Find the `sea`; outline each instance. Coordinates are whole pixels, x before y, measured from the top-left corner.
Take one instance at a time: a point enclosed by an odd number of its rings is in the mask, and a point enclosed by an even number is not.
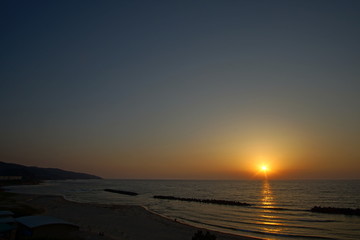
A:
[[[350,208],[360,208],[360,180],[330,180],[274,181],[270,180],[258,181],[202,181],[180,180],[67,180],[65,181],[47,181],[39,185],[9,187],[10,192],[60,195],[69,200],[77,202],[130,205],[140,205],[153,212],[171,219],[198,227],[239,235],[251,236],[269,240],[282,239],[286,240],[317,239],[360,240],[360,216],[355,216],[319,213],[308,211],[315,206]],[[158,199],[153,198],[154,195],[162,195],[186,198],[211,199],[237,201],[251,204],[251,206],[232,206]],[[103,191],[107,188],[127,191],[138,192],[136,197]]]

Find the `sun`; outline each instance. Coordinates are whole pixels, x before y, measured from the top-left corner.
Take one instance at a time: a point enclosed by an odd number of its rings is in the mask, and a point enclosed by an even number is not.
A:
[[[255,178],[264,179],[268,179],[268,177],[270,177],[274,175],[276,169],[274,163],[275,162],[273,158],[272,157],[264,156],[259,156],[252,160],[251,172],[252,171],[254,175],[252,176]]]
[[[261,165],[260,167],[260,171],[258,172],[262,172],[262,173],[264,176],[266,180],[268,177],[269,167],[266,165]]]

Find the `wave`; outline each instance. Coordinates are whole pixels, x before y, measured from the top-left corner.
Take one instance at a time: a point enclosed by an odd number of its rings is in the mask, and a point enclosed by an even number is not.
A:
[[[269,227],[269,226],[276,227],[288,228],[299,229],[304,229],[319,230],[324,231],[324,229],[322,228],[306,226],[292,225],[282,223],[274,221],[262,221],[258,219],[247,219],[250,221],[245,221],[226,219],[221,219],[222,222],[227,223],[240,224],[252,226]],[[188,221],[196,221],[203,224],[210,224],[208,223],[186,218],[181,218]],[[207,217],[207,220],[219,221],[219,219],[214,219],[216,218],[208,219]]]
[[[296,238],[318,239],[327,240],[339,240],[341,239],[321,236],[307,235],[284,234],[278,233],[264,232],[255,230],[251,230],[236,228],[227,226],[215,225],[217,224],[204,223],[199,221],[180,218],[181,219],[185,221],[187,221],[212,227],[240,232],[256,234],[260,235],[273,236],[283,237]]]

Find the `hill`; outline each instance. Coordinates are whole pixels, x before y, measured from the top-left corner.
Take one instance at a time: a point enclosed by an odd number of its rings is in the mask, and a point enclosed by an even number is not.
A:
[[[55,168],[43,168],[31,166],[26,166],[18,164],[0,162],[0,175],[2,178],[6,178],[6,176],[21,176],[23,180],[27,181],[38,180],[56,180],[79,179],[102,179],[97,176],[84,173],[73,172],[71,171],[67,171]]]

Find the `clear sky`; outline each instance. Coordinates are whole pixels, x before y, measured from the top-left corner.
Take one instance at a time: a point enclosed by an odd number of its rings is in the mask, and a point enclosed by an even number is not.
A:
[[[360,1],[302,0],[296,1],[242,0],[194,1],[0,1],[1,36],[0,41],[0,161],[87,172],[110,178],[254,179],[262,163],[268,166],[268,174],[274,178],[360,178]]]

